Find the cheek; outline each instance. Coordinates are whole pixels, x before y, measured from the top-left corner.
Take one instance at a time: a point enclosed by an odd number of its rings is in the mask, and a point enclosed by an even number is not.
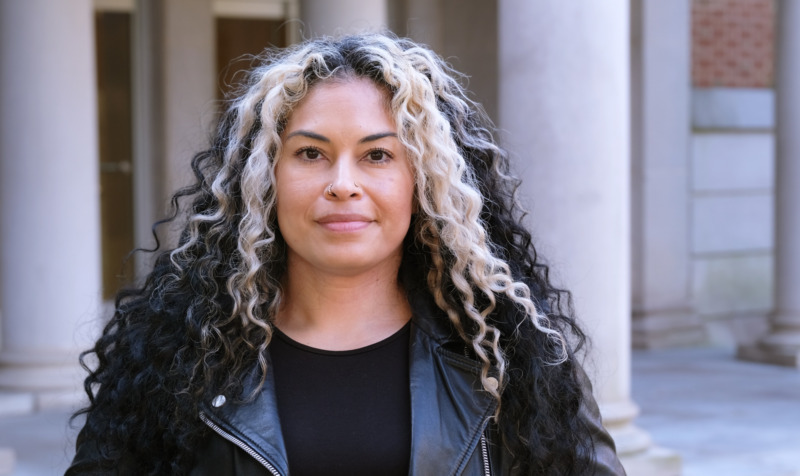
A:
[[[416,182],[414,174],[409,170],[405,176],[401,188],[403,191],[402,195],[404,201],[410,209],[412,213],[416,213],[418,207],[418,203],[416,189]]]
[[[311,195],[309,191],[303,185],[303,181],[295,181],[291,180],[284,174],[281,180],[276,180],[276,188],[275,192],[276,202],[275,210],[277,215],[277,220],[278,226],[284,234],[287,227],[297,226],[289,224],[295,223],[302,218],[305,203]]]
[[[308,205],[308,198],[310,194],[303,190],[285,188],[277,193],[276,198],[276,210],[279,221],[290,221],[298,219],[301,217]]]
[[[275,172],[275,190],[278,206],[291,206],[304,198],[309,196],[310,192],[311,182],[308,176],[298,172],[291,167],[283,167],[277,166]]]
[[[409,216],[417,211],[417,201],[415,195],[415,184],[412,178],[403,177],[403,179],[395,181],[391,185],[391,190],[396,191],[392,195],[393,212],[398,215]]]
[[[278,229],[285,238],[286,234],[286,231],[291,229],[292,227],[287,223],[287,219],[290,215],[284,204],[285,200],[278,198],[277,203],[275,208],[276,216],[276,222]]]

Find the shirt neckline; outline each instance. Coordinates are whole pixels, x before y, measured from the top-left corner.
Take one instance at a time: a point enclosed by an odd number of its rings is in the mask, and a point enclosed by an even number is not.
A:
[[[294,340],[276,327],[273,327],[274,331],[274,336],[278,337],[284,343],[304,352],[329,356],[348,356],[372,351],[389,344],[404,335],[407,335],[411,324],[411,319],[406,324],[393,334],[387,337],[382,340],[366,346],[354,349],[340,350],[330,350],[317,348],[303,344]]]

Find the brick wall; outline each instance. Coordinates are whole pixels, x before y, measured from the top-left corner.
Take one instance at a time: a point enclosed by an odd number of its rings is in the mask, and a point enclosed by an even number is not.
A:
[[[692,80],[695,87],[768,88],[773,86],[773,64],[775,0],[692,0]]]
[[[691,205],[691,289],[694,309],[705,326],[709,342],[718,345],[751,344],[768,329],[768,315],[774,307],[774,197],[775,165],[773,57],[775,31],[776,0],[692,0],[692,77],[693,85],[690,189]]]

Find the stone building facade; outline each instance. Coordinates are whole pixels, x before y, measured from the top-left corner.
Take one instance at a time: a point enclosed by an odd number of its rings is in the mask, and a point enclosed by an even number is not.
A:
[[[0,411],[27,411],[72,404],[80,393],[77,356],[100,331],[125,253],[134,246],[151,246],[150,226],[163,215],[169,193],[187,182],[188,160],[202,146],[236,57],[317,34],[382,26],[430,45],[469,77],[469,86],[492,117],[524,183],[520,194],[531,212],[528,224],[561,283],[574,292],[576,309],[593,340],[592,375],[605,419],[630,475],[680,474],[680,458],[635,426],[637,407],[630,397],[631,346],[650,348],[714,343],[740,346],[740,357],[797,366],[800,349],[800,197],[800,137],[789,132],[800,127],[800,3],[790,0],[613,0],[601,2],[555,2],[544,0],[243,0],[3,0],[0,7]]]

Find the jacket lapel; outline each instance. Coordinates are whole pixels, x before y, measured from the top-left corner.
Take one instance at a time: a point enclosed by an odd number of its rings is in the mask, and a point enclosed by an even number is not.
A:
[[[226,432],[239,439],[266,459],[282,475],[289,475],[286,450],[281,430],[274,387],[274,380],[271,363],[268,356],[268,370],[266,379],[263,387],[254,400],[243,403],[230,402],[217,408],[204,404],[204,410],[208,418]],[[257,371],[253,371],[245,385],[244,396],[253,389],[257,381]]]
[[[442,343],[446,326],[440,326],[446,317],[430,315],[433,311],[427,303],[411,302],[414,309],[410,354],[410,378],[412,429],[410,475],[446,475],[461,474],[470,456],[478,446],[483,429],[496,407],[496,401],[486,392],[481,389],[479,374],[481,364],[458,353],[446,350]]]

